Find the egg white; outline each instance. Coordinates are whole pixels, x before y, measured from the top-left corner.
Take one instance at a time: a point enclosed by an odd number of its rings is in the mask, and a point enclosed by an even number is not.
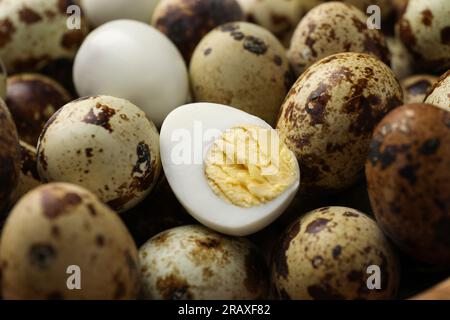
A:
[[[210,148],[211,144],[226,130],[238,125],[256,125],[264,128],[271,129],[270,125],[258,118],[240,110],[227,106],[210,103],[195,103],[182,106],[171,112],[165,120],[161,128],[160,137],[161,158],[164,171],[168,182],[177,198],[183,206],[194,218],[207,227],[222,233],[235,236],[245,236],[257,232],[271,223],[281,215],[293,199],[300,185],[300,178],[279,196],[270,202],[249,208],[245,208],[234,205],[216,195],[210,187],[204,173],[203,161],[187,163],[176,163],[171,155],[179,149],[180,140],[175,139],[181,132],[191,136],[191,160],[195,160],[194,153],[201,154],[202,160]],[[215,134],[205,139],[199,136],[198,124],[201,124],[203,133],[208,130],[216,130]]]

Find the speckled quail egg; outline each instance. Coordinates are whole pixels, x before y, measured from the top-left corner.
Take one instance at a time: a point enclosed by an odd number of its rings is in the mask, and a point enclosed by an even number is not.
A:
[[[267,297],[268,283],[268,274],[266,264],[263,257],[258,251],[248,240],[241,238],[230,238],[211,231],[201,226],[190,225],[171,229],[161,233],[151,239],[139,249],[139,255],[143,281],[142,289],[144,298],[151,299],[182,300],[234,300],[263,299]]]
[[[277,126],[281,138],[296,155],[299,162],[302,178],[301,190],[306,193],[338,191],[347,188],[357,181],[362,175],[372,130],[388,111],[402,104],[403,94],[398,82],[390,69],[378,59],[370,55],[358,53],[341,53],[323,59],[306,70],[294,85],[283,104]]]
[[[387,240],[375,221],[359,211],[344,207],[325,207],[311,212],[296,221],[284,232],[273,260],[272,274],[278,293],[282,299],[304,300],[379,299],[388,299],[395,298],[398,289],[399,279],[399,272],[396,258]],[[370,278],[373,274],[379,279],[379,288],[370,290],[369,284],[376,285],[376,281]]]
[[[1,60],[0,61],[0,99],[4,99],[4,98],[6,94],[6,90],[7,74],[5,69]]]
[[[305,0],[285,0],[281,1],[277,0],[238,0],[245,14],[248,21],[255,23],[264,27],[270,31],[280,39],[284,44],[288,44],[294,30],[300,20],[306,11],[304,5]],[[320,1],[314,1],[318,3]]]
[[[152,25],[170,38],[180,51],[188,63],[195,48],[202,38],[211,30],[220,25],[230,22],[243,20],[244,18],[242,11],[236,0],[161,0],[155,10],[152,20]]]
[[[407,5],[399,21],[398,35],[412,54],[416,63],[416,68],[434,71],[447,70],[450,66],[450,1],[446,0],[410,0]]]
[[[0,97],[0,214],[5,209],[6,209],[9,204],[13,190],[17,186],[19,178],[20,164],[20,154],[19,141],[16,127],[9,111],[6,105]]]
[[[309,11],[301,21],[297,27],[291,40],[291,44],[288,53],[288,58],[299,76],[308,66],[323,58],[336,53],[345,52],[360,52],[372,54],[380,59],[387,64],[390,64],[390,60],[389,51],[384,37],[380,31],[375,29],[369,29],[367,26],[367,16],[357,8],[351,5],[334,1],[329,3],[322,4]]]
[[[261,118],[273,126],[281,104],[292,83],[292,75],[286,55],[285,50],[280,42],[268,31],[259,26],[244,22],[237,22],[223,25],[215,29],[205,36],[196,49],[191,60],[190,69],[191,86],[193,91],[194,100],[198,102],[210,102],[228,105],[237,108]]]
[[[408,77],[401,81],[402,86],[404,94],[404,104],[418,103],[422,103],[428,91],[438,79],[438,78],[432,75],[423,74],[419,75],[416,75]]]
[[[1,240],[2,290],[5,299],[131,299],[136,298],[140,283],[138,253],[132,238],[116,213],[100,202],[98,198],[88,191],[75,185],[59,183],[42,186],[32,191],[22,198],[12,211],[4,227]],[[69,290],[70,285],[76,285],[77,281],[70,276],[78,274],[81,290]]]
[[[170,114],[162,125],[160,138],[161,152],[161,160],[167,180],[176,196],[185,209],[197,220],[211,229],[230,235],[245,236],[263,229],[281,215],[293,199],[299,187],[300,179],[298,164],[294,155],[280,139],[277,132],[262,120],[235,108],[209,103],[197,103],[179,107]]]
[[[396,37],[386,37],[387,44],[391,55],[391,68],[398,80],[399,79],[403,79],[413,74],[413,59],[411,55],[400,39]]]
[[[14,72],[36,70],[52,60],[62,58],[73,59],[78,48],[87,32],[87,25],[82,20],[79,29],[68,29],[67,24],[69,17],[67,13],[68,7],[76,3],[72,0],[2,0],[0,3],[0,54],[7,69],[10,73]]]
[[[450,70],[449,70],[439,78],[434,84],[425,98],[425,102],[442,108],[446,110],[450,111]]]
[[[91,26],[96,27],[113,20],[126,19],[136,20],[148,23],[150,22],[154,9],[160,0],[135,0],[131,1],[127,0],[80,0],[80,2],[83,12],[86,16]]]
[[[101,200],[120,212],[126,211],[144,199],[150,192],[156,183],[160,172],[159,141],[159,135],[154,125],[139,108],[126,100],[108,96],[85,97],[70,103],[61,108],[48,122],[39,140],[38,149],[38,172],[43,181],[47,182],[58,181],[68,182],[80,185],[94,192]]]
[[[26,143],[27,142],[20,141],[20,151],[21,155],[20,166],[19,181],[17,186],[13,194],[12,201],[13,203],[17,202],[20,198],[30,191],[37,187],[41,184],[40,178],[37,169],[37,152],[36,148]]]
[[[393,241],[401,248],[412,256],[425,262],[450,266],[450,112],[443,110],[432,105],[422,104],[410,104],[398,108],[387,115],[376,129],[370,147],[370,151],[366,167],[366,173],[372,207],[380,226]]]
[[[31,145],[36,146],[39,136],[47,121],[58,109],[67,103],[72,100],[70,94],[63,87],[53,80],[45,76],[38,74],[17,74],[8,78],[7,85],[7,91],[5,101],[16,123],[20,138]]]
[[[176,47],[171,43],[167,37],[152,27],[141,22],[126,20],[119,20],[104,24],[89,34],[77,54],[74,65],[74,80],[77,91],[80,96],[86,96],[102,94],[111,95],[129,100],[140,107],[155,124],[159,127],[168,113],[177,107],[187,102],[189,95],[189,85],[187,69],[183,59]]]

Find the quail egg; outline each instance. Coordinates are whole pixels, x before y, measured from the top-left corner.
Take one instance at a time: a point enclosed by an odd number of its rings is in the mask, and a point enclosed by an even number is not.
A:
[[[313,211],[294,222],[285,232],[280,240],[272,265],[272,274],[278,293],[282,299],[305,300],[335,300],[388,299],[395,298],[398,289],[399,279],[399,270],[396,258],[387,240],[377,225],[375,221],[359,211],[344,207],[325,207]]]
[[[104,205],[90,192],[77,186],[63,183],[43,185],[24,196],[14,208],[7,220],[1,237],[2,291],[5,299],[131,299],[136,298],[139,287],[138,251],[130,235],[117,214]],[[70,290],[70,285],[79,286],[82,290]]]
[[[188,63],[195,48],[202,38],[210,31],[218,26],[228,22],[243,20],[243,13],[238,3],[234,0],[161,0],[155,10],[152,20],[152,25],[170,38],[180,51]]]
[[[80,96],[86,96],[102,94],[111,95],[129,100],[140,107],[159,128],[167,114],[175,108],[187,102],[189,95],[189,85],[187,69],[182,57],[176,48],[167,37],[152,27],[141,22],[126,20],[119,20],[104,24],[89,34],[77,54],[74,65],[74,80],[77,91]]]
[[[433,85],[437,80],[438,78],[434,76],[425,74],[415,75],[402,80],[401,84],[403,89],[404,95],[404,100],[405,104],[418,103],[422,103],[428,91]]]
[[[397,245],[410,255],[425,262],[450,266],[450,112],[443,110],[432,105],[422,104],[410,104],[398,108],[387,115],[381,122],[376,129],[370,145],[370,152],[366,166],[369,194],[373,210],[380,226]]]
[[[449,69],[450,65],[450,1],[446,0],[410,0],[407,5],[399,21],[398,35],[412,54],[416,63],[416,67],[428,71],[437,71]]]
[[[11,199],[12,193],[19,181],[20,161],[20,154],[19,141],[17,131],[9,110],[1,98],[0,99],[0,215],[7,207]]]
[[[38,171],[41,178],[44,182],[55,182],[59,181],[73,183],[85,187],[114,209],[122,212],[134,206],[145,198],[150,192],[156,183],[160,172],[159,141],[159,135],[154,125],[137,106],[125,100],[108,96],[98,96],[81,98],[70,103],[61,108],[47,123],[39,140],[38,149]]]
[[[139,21],[149,23],[151,19],[154,9],[160,0],[135,0],[131,1],[127,0],[79,0],[83,10],[91,26],[96,27],[113,20],[124,19],[138,20]]]
[[[425,98],[425,103],[432,104],[436,106],[440,107],[450,112],[450,69],[445,74],[440,77],[434,84]]]
[[[391,68],[398,80],[399,79],[403,79],[413,74],[413,59],[411,55],[400,39],[396,37],[387,37],[386,39],[388,47],[390,51],[391,57]]]
[[[235,108],[209,103],[197,103],[179,107],[169,115],[162,126],[160,139],[162,163],[167,180],[181,204],[197,220],[211,229],[230,235],[243,236],[259,231],[279,217],[293,199],[300,185],[300,173],[295,156],[279,138],[278,133],[262,120]]]
[[[240,300],[261,299],[266,298],[268,289],[268,273],[266,264],[263,257],[258,251],[248,240],[241,238],[230,238],[211,231],[201,226],[191,225],[172,229],[161,233],[151,239],[139,249],[139,255],[143,282],[142,289],[144,298],[149,299],[182,300],[227,300],[236,299]]]
[[[7,75],[2,63],[0,59],[0,99],[4,99],[6,94],[6,89]]]
[[[306,70],[294,85],[282,106],[277,128],[284,143],[296,154],[302,175],[302,192],[307,193],[340,191],[354,184],[362,175],[372,131],[385,114],[402,103],[403,96],[401,87],[390,69],[383,63],[371,55],[356,53],[341,53],[323,59]]]
[[[281,104],[292,83],[292,75],[284,48],[280,42],[268,31],[259,26],[244,22],[237,22],[223,25],[215,29],[205,36],[196,49],[191,60],[190,69],[191,85],[193,92],[194,100],[198,102],[209,102],[229,105],[259,117],[270,124],[274,125]]]
[[[59,1],[61,0],[2,0],[0,3],[0,55],[9,73],[24,71],[36,70],[46,64],[53,60],[62,58],[73,59],[78,48],[87,32],[87,27],[82,20],[79,29],[71,29],[67,27],[67,23],[69,16],[67,12],[69,6],[75,5],[75,1],[71,0]]]
[[[72,100],[70,94],[63,87],[53,80],[45,76],[38,74],[17,74],[8,78],[7,85],[7,91],[5,101],[16,123],[20,138],[32,146],[36,146],[39,136],[47,121],[58,109],[67,103]]]
[[[336,53],[345,52],[360,52],[372,54],[380,59],[387,64],[390,65],[390,57],[388,48],[384,37],[380,31],[375,29],[369,29],[367,26],[367,16],[356,7],[343,3],[333,1],[333,2],[321,4],[308,12],[298,25],[292,38],[290,47],[288,51],[288,57],[298,76],[308,67],[315,62],[323,58]]]

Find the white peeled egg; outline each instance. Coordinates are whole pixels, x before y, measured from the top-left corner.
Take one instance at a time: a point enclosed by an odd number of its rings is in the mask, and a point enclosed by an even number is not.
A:
[[[130,20],[117,20],[104,24],[95,30],[86,38],[77,54],[73,69],[75,85],[79,96],[110,95],[128,100],[139,106],[155,124],[158,128],[167,115],[175,108],[186,103],[189,96],[189,83],[187,70],[184,60],[175,45],[164,35],[152,27],[144,23]]]
[[[167,180],[179,201],[190,214],[202,224],[216,231],[233,236],[245,236],[257,232],[271,223],[281,215],[293,199],[300,185],[300,176],[298,164],[295,160],[296,180],[273,200],[248,208],[235,205],[216,195],[210,186],[205,175],[204,159],[214,142],[218,138],[227,130],[236,126],[247,125],[273,130],[265,121],[240,110],[227,106],[211,103],[195,103],[182,106],[169,113],[162,126],[160,136],[161,160]]]
[[[131,19],[149,23],[153,14],[153,12],[159,0],[135,0],[131,1],[127,0],[80,0],[80,3],[83,9],[83,12],[87,17],[90,23],[93,27],[97,27],[109,21],[120,19]]]

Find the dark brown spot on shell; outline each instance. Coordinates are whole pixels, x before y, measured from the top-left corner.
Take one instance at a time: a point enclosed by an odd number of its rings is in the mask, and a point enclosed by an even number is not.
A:
[[[93,157],[93,149],[91,148],[86,148],[85,150],[85,154],[87,158],[89,158]]]
[[[337,259],[340,255],[342,252],[342,247],[340,245],[336,245],[333,249],[332,251],[332,255],[334,259]]]
[[[217,239],[207,237],[203,239],[196,239],[196,244],[201,247],[207,249],[215,249],[221,247],[221,242]]]
[[[432,12],[428,9],[421,11],[422,20],[421,20],[423,24],[427,26],[431,26],[433,18],[433,16]]]
[[[30,248],[28,253],[30,264],[34,267],[39,269],[44,270],[50,267],[50,266],[56,258],[57,253],[56,252],[52,245],[44,243],[39,243],[37,244],[33,244]]]
[[[395,162],[397,155],[407,152],[411,147],[408,145],[388,145],[384,147],[384,150],[382,150],[383,143],[379,137],[372,140],[370,144],[369,154],[368,155],[368,159],[372,166],[380,165],[382,170],[387,169],[391,164]]]
[[[50,190],[44,189],[41,193],[41,203],[44,215],[50,219],[54,219],[58,217],[62,214],[67,213],[67,209],[71,207],[79,205],[82,201],[81,197],[74,193],[67,193],[60,197]]]
[[[204,55],[207,56],[212,52],[212,48],[207,48],[206,50],[205,48]]]
[[[430,139],[424,142],[418,151],[422,154],[427,156],[432,155],[436,153],[440,146],[440,142],[439,138],[433,138],[435,139]]]
[[[311,125],[314,126],[319,124],[323,124],[325,120],[326,106],[331,97],[328,91],[328,86],[323,83],[321,83],[318,88],[311,93],[308,98],[306,104],[306,112],[310,115],[311,121]]]
[[[306,228],[306,232],[312,234],[318,233],[324,229],[330,221],[329,219],[319,218],[315,220],[311,222],[310,222]]]
[[[6,19],[0,20],[0,48],[2,48],[6,46],[11,40],[13,35],[16,31],[14,25],[9,18],[4,18]]]
[[[116,114],[115,110],[103,104],[99,103],[97,103],[95,107],[90,109],[90,110],[83,120],[86,123],[96,125],[102,127],[110,132],[114,132],[113,131],[109,122],[112,117]]]
[[[172,274],[162,278],[158,278],[156,283],[156,287],[163,299],[168,300],[192,300],[193,297],[189,289],[189,286],[186,280],[181,278],[176,275]]]
[[[61,45],[65,48],[69,50],[77,48],[80,46],[84,38],[84,33],[80,30],[73,30],[64,34],[61,40]]]
[[[36,23],[42,20],[42,18],[38,13],[31,9],[26,7],[24,7],[18,12],[19,18],[20,20],[26,24],[31,24]]]
[[[348,217],[357,218],[360,216],[357,213],[349,211],[348,211],[344,213],[343,212],[343,216]]]
[[[281,66],[282,64],[282,59],[279,55],[275,55],[274,58],[274,62],[277,66]]]
[[[155,171],[153,170],[155,166],[154,160],[152,162],[150,148],[145,142],[140,142],[137,147],[136,151],[138,159],[135,165],[132,170],[131,174],[133,178],[133,183],[132,187],[137,190],[142,191],[146,190],[153,183]]]
[[[103,235],[97,235],[95,238],[96,245],[99,247],[103,247],[105,244],[105,239]]]
[[[399,175],[403,178],[407,180],[411,185],[414,185],[417,181],[417,176],[416,172],[420,167],[420,165],[418,164],[410,164],[412,165],[407,165],[403,167],[399,170]]]
[[[262,40],[254,36],[246,36],[244,40],[243,46],[245,50],[246,50],[257,55],[262,55],[266,53],[268,49],[266,43]]]

